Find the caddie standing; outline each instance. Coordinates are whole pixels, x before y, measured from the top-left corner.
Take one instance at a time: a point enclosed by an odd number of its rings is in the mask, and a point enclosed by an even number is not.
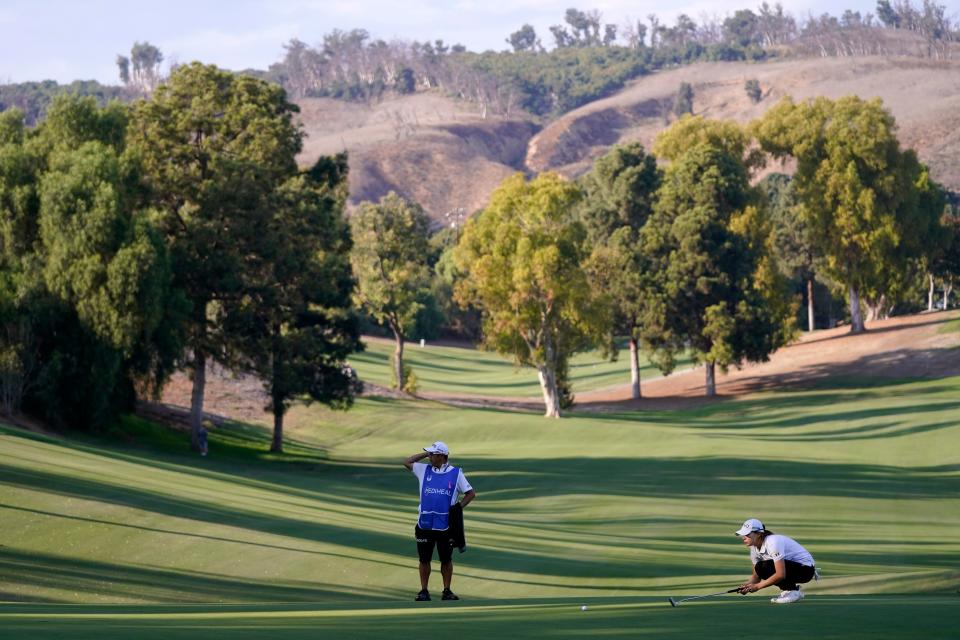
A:
[[[420,592],[415,597],[416,601],[431,601],[428,588],[434,547],[440,560],[443,585],[442,600],[460,600],[451,590],[451,584],[453,572],[451,522],[451,507],[464,508],[476,497],[476,493],[467,480],[462,470],[449,464],[449,448],[444,442],[438,441],[423,449],[423,453],[414,454],[404,461],[404,466],[418,478],[420,489],[419,513],[415,531],[419,561]],[[418,462],[429,456],[429,464]]]

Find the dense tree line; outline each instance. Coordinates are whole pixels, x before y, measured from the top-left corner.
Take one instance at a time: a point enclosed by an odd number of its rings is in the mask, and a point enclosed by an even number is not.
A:
[[[550,27],[551,42],[545,43],[534,27],[526,23],[506,38],[510,51],[469,52],[459,45],[449,46],[441,40],[421,43],[372,39],[366,30],[333,31],[316,47],[295,39],[286,45],[286,56],[261,76],[282,84],[294,97],[325,96],[351,100],[372,100],[389,91],[402,94],[434,89],[479,104],[484,113],[507,113],[519,107],[538,115],[554,116],[621,89],[628,80],[664,67],[708,60],[757,60],[794,53],[819,56],[880,55],[919,55],[937,58],[952,56],[951,45],[960,40],[957,27],[941,5],[926,0],[918,7],[905,0],[879,0],[877,16],[847,10],[839,16],[824,14],[798,20],[784,11],[782,5],[763,2],[756,10],[740,9],[724,18],[703,18],[699,23],[682,14],[671,27],[655,16],[622,26],[604,22],[601,12],[568,9],[561,24]],[[916,34],[920,40],[899,38],[898,30]]]
[[[100,106],[104,106],[112,100],[129,100],[125,87],[105,85],[93,80],[78,80],[68,84],[62,85],[52,80],[37,81],[0,85],[0,112],[16,109],[22,113],[26,125],[32,127],[42,120],[48,108],[58,96],[67,95],[94,98]]]
[[[614,358],[621,337],[629,344],[634,395],[640,397],[639,351],[669,374],[681,352],[704,365],[706,393],[714,394],[716,370],[764,359],[795,336],[800,305],[790,281],[805,285],[808,328],[814,328],[814,283],[847,301],[852,331],[907,304],[920,305],[918,291],[939,286],[947,303],[960,263],[957,199],[934,183],[912,151],[899,148],[894,120],[879,102],[856,99],[783,101],[747,127],[685,115],[658,137],[650,153],[637,143],[614,148],[577,182],[547,173],[530,180],[519,174],[504,181],[483,212],[432,236],[422,208],[393,194],[361,207],[348,225],[345,216],[347,158],[324,158],[305,170],[295,165],[302,138],[292,119],[296,109],[278,86],[197,63],[177,68],[151,95],[129,107],[116,102],[101,108],[93,98],[58,97],[41,125],[29,129],[22,111],[8,110],[0,119],[0,398],[7,414],[24,410],[56,423],[98,427],[130,410],[135,399],[158,391],[177,367],[192,372],[191,436],[196,446],[201,424],[207,365],[211,360],[262,379],[274,418],[273,450],[282,451],[284,414],[293,402],[314,401],[347,408],[359,388],[345,361],[360,345],[358,312],[387,327],[396,340],[394,386],[413,392],[416,380],[403,361],[403,342],[446,326],[476,336],[486,345],[539,372],[547,415],[557,416],[574,401],[567,365],[575,352],[598,347]],[[794,176],[771,175],[754,185],[751,176],[771,157],[796,160]]]
[[[506,179],[481,213],[432,237],[423,209],[394,195],[361,206],[349,224],[345,218],[347,158],[323,158],[309,169],[296,166],[302,135],[292,120],[297,108],[278,84],[196,63],[179,67],[158,81],[160,51],[138,42],[139,63],[117,60],[140,99],[130,105],[51,93],[47,116],[35,126],[22,109],[0,113],[0,398],[4,412],[28,411],[56,423],[97,427],[109,424],[141,397],[158,391],[177,367],[192,372],[191,439],[198,446],[208,363],[256,374],[264,383],[274,420],[273,450],[283,449],[283,418],[291,403],[316,401],[347,408],[359,388],[345,361],[360,345],[358,312],[388,329],[396,341],[394,379],[397,389],[415,390],[415,378],[403,362],[403,341],[449,329],[463,333],[539,372],[547,415],[556,416],[574,401],[566,365],[577,351],[598,347],[614,358],[621,337],[629,344],[634,395],[641,395],[638,361],[642,350],[667,374],[682,352],[705,366],[707,394],[715,392],[715,370],[763,359],[791,340],[803,315],[810,330],[817,320],[816,291],[846,303],[852,331],[907,305],[934,306],[933,291],[940,286],[945,307],[960,269],[957,200],[934,183],[912,151],[900,149],[894,120],[878,100],[785,100],[747,127],[684,115],[647,150],[636,144],[614,148],[577,182],[552,174]],[[561,111],[615,88],[635,73],[703,55],[745,56],[799,36],[780,7],[763,5],[759,15],[741,10],[718,25],[697,25],[683,16],[669,29],[655,20],[626,29],[628,46],[614,44],[617,31],[597,14],[569,10],[548,53],[528,24],[509,39],[516,52],[473,54],[440,43],[407,45],[400,65],[386,43],[370,42],[365,32],[333,33],[321,53],[295,41],[273,78],[300,91],[357,98],[349,87],[381,86],[402,91],[473,86],[476,100],[497,110],[519,105],[542,114]],[[772,175],[755,184],[752,178],[769,157],[795,160],[794,176]],[[911,24],[885,14],[889,30]],[[299,70],[287,75],[294,52]],[[890,6],[899,17],[911,5]]]
[[[387,92],[399,94],[436,90],[478,104],[483,114],[508,114],[519,108],[537,115],[555,116],[621,89],[628,80],[662,68],[701,61],[761,60],[776,56],[916,55],[934,58],[953,57],[960,31],[944,5],[928,0],[916,5],[909,0],[878,0],[876,16],[847,10],[836,17],[827,13],[795,19],[778,4],[761,3],[756,9],[740,9],[723,18],[678,16],[674,25],[665,24],[655,15],[622,26],[604,22],[601,12],[567,9],[561,24],[551,26],[547,44],[529,23],[506,37],[507,51],[469,52],[460,44],[449,45],[440,40],[422,42],[374,39],[365,29],[333,30],[314,46],[294,38],[284,46],[284,59],[265,70],[246,69],[242,73],[282,85],[293,99],[322,96],[355,101],[377,100]],[[61,86],[52,81],[0,85],[0,110],[16,107],[25,112],[28,124],[35,124],[56,94],[93,95],[103,106],[111,97],[129,101],[153,92],[162,80],[163,52],[148,42],[135,42],[128,55],[117,55],[116,63],[122,87],[106,86],[87,80]]]
[[[138,398],[158,391],[178,366],[192,372],[191,440],[198,446],[207,365],[211,360],[262,378],[274,417],[274,451],[282,448],[283,415],[293,401],[319,401],[335,407],[348,407],[358,386],[345,365],[346,356],[360,348],[358,326],[350,300],[354,285],[349,259],[351,237],[343,212],[346,195],[346,159],[326,158],[304,171],[295,165],[302,138],[292,119],[296,109],[278,86],[195,63],[176,69],[151,97],[128,106],[115,102],[100,108],[93,98],[57,96],[40,126],[27,128],[23,112],[11,109],[0,115],[0,380],[0,393],[6,413],[30,412],[58,424],[97,428],[110,424]]]
[[[660,164],[637,143],[614,148],[576,183],[548,173],[529,181],[520,174],[506,180],[492,196],[491,204],[468,222],[459,243],[451,250],[457,266],[455,288],[461,304],[478,306],[482,320],[482,344],[538,370],[548,416],[557,416],[572,397],[565,365],[576,351],[599,347],[614,356],[617,336],[629,338],[633,396],[641,396],[636,354],[641,349],[667,374],[681,353],[704,365],[706,395],[715,394],[715,370],[764,360],[796,335],[801,299],[790,282],[798,280],[806,287],[808,330],[814,327],[814,281],[848,303],[851,332],[865,331],[865,322],[913,304],[925,283],[939,281],[947,296],[957,273],[958,220],[946,194],[911,151],[899,148],[894,120],[879,102],[850,97],[834,101],[821,98],[798,104],[787,99],[748,127],[686,115],[659,135],[652,149]],[[771,175],[754,185],[750,176],[771,158],[790,155],[798,163],[795,176]]]

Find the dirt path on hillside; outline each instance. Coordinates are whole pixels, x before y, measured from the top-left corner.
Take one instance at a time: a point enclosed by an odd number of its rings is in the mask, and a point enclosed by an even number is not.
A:
[[[671,409],[695,406],[769,389],[802,387],[832,376],[856,376],[902,378],[910,377],[933,378],[960,375],[960,331],[940,332],[945,323],[960,318],[960,310],[899,317],[869,323],[867,333],[852,336],[846,326],[804,335],[798,342],[775,353],[768,362],[747,365],[724,374],[717,371],[717,399],[704,398],[704,370],[700,367],[652,380],[642,381],[643,399],[631,400],[629,384],[577,394],[577,410],[608,411],[631,409]],[[258,380],[250,376],[237,376],[213,366],[207,376],[205,408],[212,420],[230,419],[253,423],[271,424],[272,417],[263,410],[268,400]],[[518,397],[488,397],[424,392],[420,397],[458,406],[495,407],[541,412],[543,404],[537,399]],[[187,375],[178,372],[164,389],[161,407],[174,416],[185,413],[190,401],[191,383]],[[386,395],[395,393],[374,387],[371,393]]]

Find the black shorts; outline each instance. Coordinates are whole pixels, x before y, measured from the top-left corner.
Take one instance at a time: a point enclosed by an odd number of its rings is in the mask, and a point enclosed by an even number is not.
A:
[[[436,548],[439,559],[441,563],[447,563],[452,561],[453,543],[451,539],[449,530],[424,530],[415,525],[415,536],[417,543],[418,556],[421,563],[428,564],[432,561],[434,548]]]
[[[808,582],[815,576],[815,567],[801,564],[790,560],[784,561],[785,567],[785,577],[775,585],[782,590],[786,590],[790,591],[798,589],[799,584]],[[768,578],[774,575],[775,571],[775,562],[772,560],[761,560],[755,564],[754,570],[759,578],[764,579]]]

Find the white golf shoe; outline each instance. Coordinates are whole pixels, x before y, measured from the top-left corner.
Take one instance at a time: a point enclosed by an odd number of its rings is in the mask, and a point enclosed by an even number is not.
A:
[[[800,589],[790,591],[782,591],[778,597],[771,599],[771,602],[779,604],[785,604],[797,602],[803,599],[804,595]]]

